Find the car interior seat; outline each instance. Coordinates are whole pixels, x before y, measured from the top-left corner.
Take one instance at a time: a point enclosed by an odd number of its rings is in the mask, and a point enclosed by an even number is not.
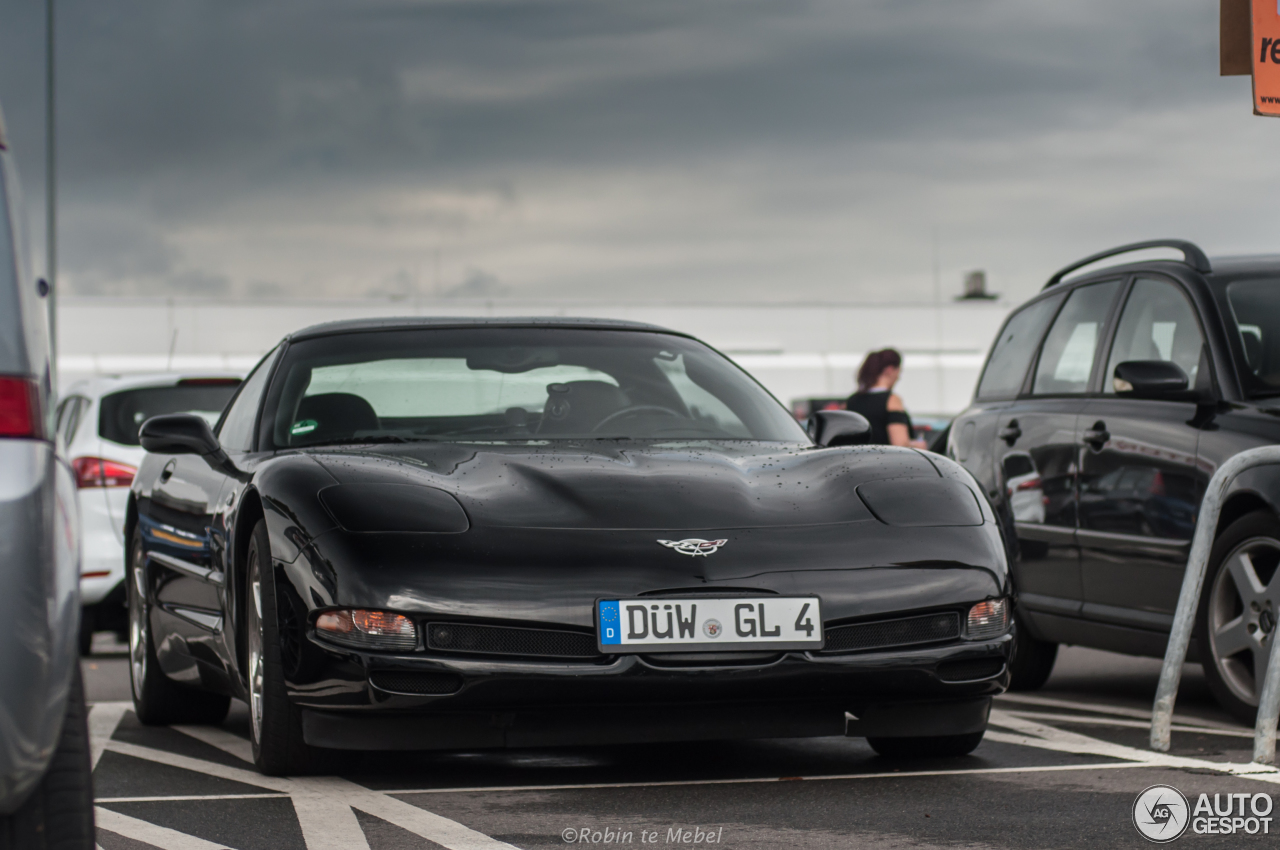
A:
[[[346,393],[325,393],[303,398],[299,405],[293,428],[305,427],[314,422],[314,427],[291,434],[290,443],[295,444],[307,444],[355,437],[359,431],[373,431],[379,428],[379,419],[368,401],[357,395]]]
[[[630,405],[630,401],[626,393],[616,386],[603,381],[584,380],[547,385],[548,395],[538,433],[543,434],[588,434],[607,416]]]

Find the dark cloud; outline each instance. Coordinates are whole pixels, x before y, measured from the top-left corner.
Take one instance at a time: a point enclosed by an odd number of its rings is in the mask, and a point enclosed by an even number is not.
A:
[[[1205,240],[1209,249],[1270,249],[1271,124],[1249,116],[1247,81],[1216,77],[1216,8],[1193,0],[1035,4],[1005,0],[880,0],[873,2],[727,0],[616,2],[593,0],[240,0],[123,0],[112,4],[59,0],[64,261],[70,285],[86,291],[190,291],[194,285],[231,294],[552,295],[616,298],[923,298],[931,296],[934,234],[949,292],[972,267],[988,269],[993,288],[1018,295],[1071,256],[1126,239],[1169,232]],[[6,7],[0,33],[0,93],[39,213],[42,4],[23,0]]]

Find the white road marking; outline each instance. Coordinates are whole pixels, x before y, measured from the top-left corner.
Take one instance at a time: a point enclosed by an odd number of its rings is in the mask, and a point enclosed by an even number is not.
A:
[[[1010,702],[1056,708],[1063,708],[1146,720],[1149,724],[1152,716],[1151,711],[1089,702],[1073,701],[1020,693],[1007,693],[996,697],[997,703]],[[1179,714],[1174,716],[1174,721],[1182,724],[1223,729],[1240,730],[1246,727],[1205,719],[1197,718]]]
[[[1126,762],[1059,765],[1038,765],[992,768],[969,768],[803,776],[712,779],[609,783],[590,783],[551,785],[448,787],[420,789],[387,790],[386,794],[398,796],[434,794],[497,792],[537,792],[567,790],[613,789],[773,783],[799,781],[813,782],[914,777],[1065,771],[1141,767],[1145,765]]]
[[[149,796],[96,798],[94,803],[103,804],[152,802],[214,801],[221,800],[258,799],[284,799],[290,795],[280,793],[268,792],[257,794],[229,794],[195,795]]]
[[[1205,769],[1280,784],[1280,770],[1259,765],[1216,762],[1138,749],[1108,742],[1042,724],[996,709],[991,712],[990,723],[1013,731],[1018,734],[1012,734],[989,730],[986,736],[989,740],[1062,752],[1109,757],[1154,766]]]
[[[226,846],[209,841],[145,821],[127,816],[99,806],[95,810],[96,827],[124,837],[145,843],[164,850],[225,850]]]
[[[1147,729],[1151,726],[1149,721],[1082,715],[1073,715],[1033,711],[1007,711],[1011,716],[1073,724]],[[1226,736],[1253,739],[1254,732],[1238,729],[1195,726],[1179,724],[1170,727],[1174,731],[1198,734]]]
[[[368,850],[368,844],[351,804],[350,796],[345,792],[350,783],[335,776],[293,779],[294,789],[290,795],[308,850]]]
[[[169,727],[230,754],[250,764],[254,763],[251,743],[247,740],[216,726],[176,725]]]
[[[114,733],[125,712],[133,707],[130,702],[101,702],[90,705],[88,717],[88,726],[90,741],[91,770],[96,767],[100,759],[106,743]]]
[[[181,768],[258,787],[289,793],[294,787],[290,779],[265,776],[255,771],[228,766],[149,747],[113,740],[106,743],[106,749],[133,757]]]
[[[399,826],[450,850],[515,850],[512,846],[456,822],[389,796],[337,777],[309,778],[290,778],[268,777],[250,771],[126,742],[109,741],[103,746],[111,751],[242,783],[283,792],[292,796],[309,850],[368,848],[351,807],[357,808]],[[357,832],[361,843],[354,843]]]

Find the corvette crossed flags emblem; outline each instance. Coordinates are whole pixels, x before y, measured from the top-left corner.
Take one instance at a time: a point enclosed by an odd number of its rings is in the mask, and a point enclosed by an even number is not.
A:
[[[727,544],[728,539],[708,540],[696,538],[690,538],[677,541],[659,539],[658,543],[679,553],[690,556],[707,556],[716,552],[720,548]]]

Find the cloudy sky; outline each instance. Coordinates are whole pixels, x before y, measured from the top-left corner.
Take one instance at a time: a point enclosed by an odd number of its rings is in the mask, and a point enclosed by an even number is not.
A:
[[[1218,78],[1216,0],[1075,0],[1071,3],[977,0],[116,0],[58,0],[60,263],[64,290],[84,294],[200,294],[228,297],[482,296],[626,300],[924,301],[933,298],[935,269],[949,298],[968,269],[987,269],[992,289],[1025,298],[1057,267],[1088,252],[1135,239],[1177,235],[1199,241],[1211,254],[1276,250],[1280,186],[1280,122],[1251,116],[1248,78]],[[24,180],[37,253],[43,240],[43,0],[7,0],[0,9],[0,100]]]

